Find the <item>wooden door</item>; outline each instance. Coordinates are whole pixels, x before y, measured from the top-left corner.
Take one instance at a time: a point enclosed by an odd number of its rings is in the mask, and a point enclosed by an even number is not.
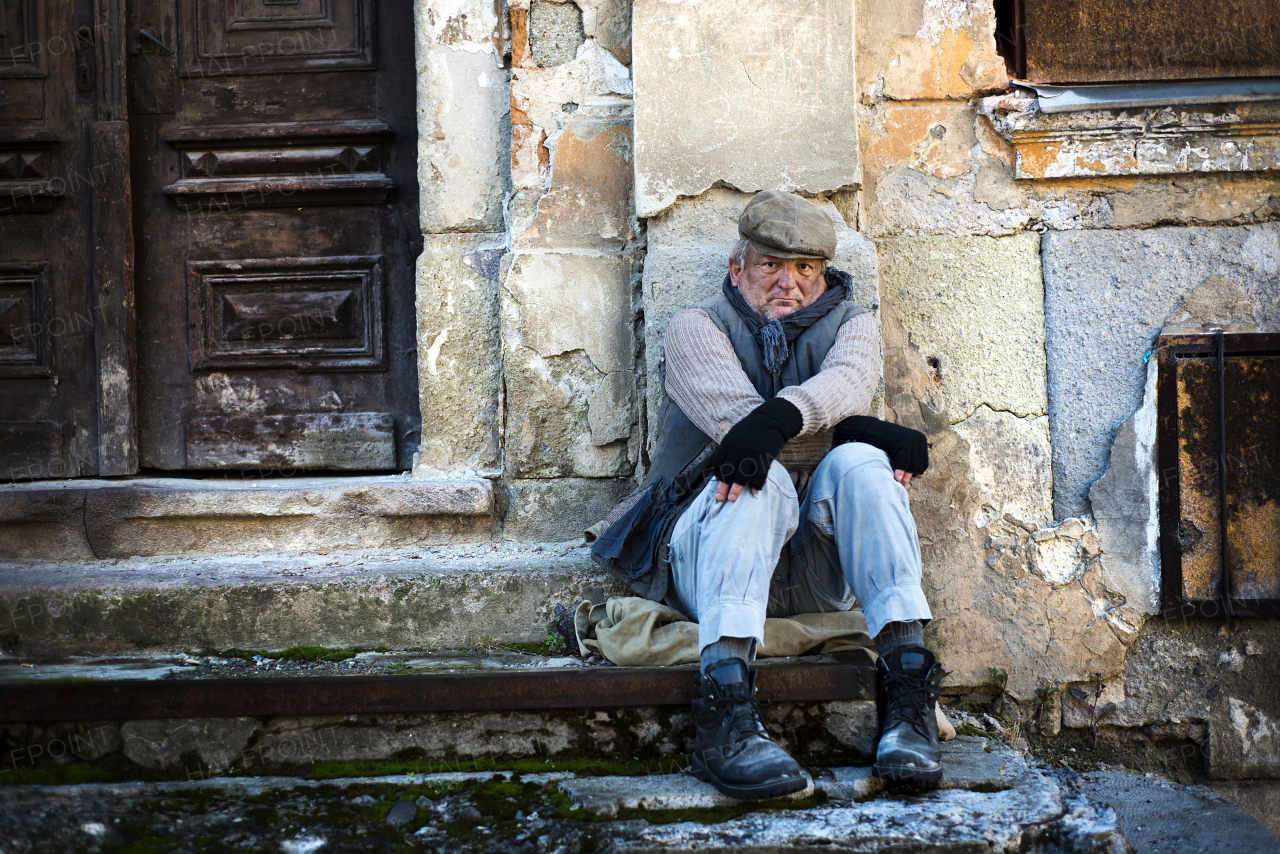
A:
[[[136,468],[130,361],[133,307],[128,270],[130,255],[128,175],[118,59],[121,32],[113,23],[109,0],[0,0],[0,479],[29,480],[130,472]]]
[[[421,244],[417,212],[414,50],[412,0],[131,0],[129,77],[131,155],[137,257],[138,409],[141,467],[168,470],[390,470],[407,468],[418,443],[413,264]]]

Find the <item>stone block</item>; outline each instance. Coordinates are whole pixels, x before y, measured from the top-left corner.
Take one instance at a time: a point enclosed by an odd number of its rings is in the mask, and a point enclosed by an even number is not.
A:
[[[1008,78],[1002,58],[996,53],[993,35],[995,24],[994,6],[980,2],[938,3],[925,0],[907,0],[901,3],[867,3],[858,6],[857,36],[858,86],[862,99],[885,98],[898,101],[918,99],[966,99],[981,91],[1006,88]]]
[[[1142,613],[1153,615],[1159,612],[1159,531],[1156,438],[1155,386],[1158,362],[1153,358],[1147,365],[1147,377],[1142,406],[1118,428],[1106,471],[1089,489],[1089,498],[1104,554],[1102,562],[1110,586],[1124,596],[1127,604]]]
[[[1214,699],[1209,716],[1208,773],[1211,778],[1223,780],[1232,779],[1280,778],[1280,719],[1247,701],[1223,692]]]
[[[663,353],[662,342],[667,324],[675,313],[717,295],[727,272],[728,254],[738,239],[737,222],[751,195],[717,187],[694,199],[683,200],[647,222],[647,250],[644,266],[644,290],[646,354],[649,423],[654,425],[662,393],[656,380]],[[847,224],[833,203],[820,198],[814,200],[823,206],[835,224],[838,243],[833,265],[850,273],[854,280],[853,297],[859,304],[874,310],[879,306],[878,266],[874,245]]]
[[[585,120],[569,120],[555,143],[549,191],[538,201],[536,216],[532,224],[516,242],[516,251],[543,249],[608,251],[621,249],[636,237],[631,212],[631,127],[629,121],[599,121],[589,118]]]
[[[415,474],[425,476],[468,471],[493,471],[499,467],[499,402],[501,354],[498,326],[498,263],[505,250],[501,235],[428,235],[418,263],[417,313],[417,341],[419,396],[422,414],[422,436]]]
[[[430,3],[417,3],[419,158],[421,228],[427,234],[450,231],[495,232],[504,230],[502,203],[509,178],[508,140],[510,133],[509,75],[495,45],[498,28],[497,7],[481,0],[462,0],[447,15]]]
[[[636,195],[638,215],[647,218],[664,210],[682,196],[698,196],[720,181],[741,190],[784,189],[821,193],[860,183],[859,148],[852,106],[855,96],[852,4],[829,0],[769,0],[746,7],[728,0],[708,0],[695,4],[673,4],[656,0],[635,0],[634,17],[636,104]]]
[[[621,255],[606,256],[543,253],[516,255],[507,274],[504,307],[506,407],[506,469],[516,477],[613,477],[629,475],[633,461],[628,446],[634,415],[634,349],[632,294],[632,258]]]
[[[120,726],[124,757],[146,769],[178,769],[193,754],[204,767],[187,769],[194,774],[226,771],[241,756],[253,735],[261,729],[261,723],[253,718],[194,719],[127,721]]]
[[[705,809],[737,805],[739,800],[720,793],[715,787],[690,775],[678,774],[647,775],[640,786],[634,777],[571,778],[560,783],[559,788],[568,798],[573,808],[582,810],[590,819],[599,820],[614,818],[623,810],[680,810]],[[805,798],[813,794],[814,786],[811,780],[809,785],[800,791],[781,798],[795,800]]]
[[[583,13],[572,0],[532,0],[529,11],[528,37],[530,54],[538,67],[549,68],[571,61],[576,57],[578,47],[585,41],[583,26]]]
[[[980,405],[1024,417],[1047,414],[1044,343],[1044,296],[1036,235],[1026,234],[1010,238],[960,237],[903,238],[885,241],[879,245],[883,299],[894,307],[911,335],[911,341],[934,367],[953,422],[969,417]]]
[[[859,124],[866,144],[864,165],[867,218],[864,230],[873,237],[928,234],[974,234],[1007,235],[1025,229],[1037,211],[1023,188],[1014,183],[1008,145],[969,105],[906,104],[888,103],[859,109]]]
[[[1251,320],[1261,332],[1280,329],[1280,223],[1232,228],[1160,228],[1140,232],[1111,231],[1052,232],[1044,236],[1042,251],[1045,293],[1051,436],[1054,448],[1054,511],[1058,517],[1088,513],[1088,488],[1103,473],[1116,430],[1141,404],[1146,375],[1145,359],[1162,327],[1173,318],[1180,299],[1214,277],[1225,277],[1244,293],[1253,309]],[[1087,322],[1081,320],[1081,306],[1088,306]]]
[[[972,475],[982,491],[980,501],[998,516],[1009,513],[1020,519],[1044,525],[1052,518],[1052,463],[1048,419],[1044,416],[1020,418],[1008,412],[995,411],[985,405],[977,408],[969,417],[955,425],[955,430],[969,444]]]
[[[503,526],[503,536],[506,540],[548,542],[581,541],[584,530],[604,518],[617,502],[636,486],[629,480],[558,478],[550,480],[513,480],[506,483],[507,511]]]
[[[103,486],[86,491],[85,522],[90,544],[96,556],[116,558],[173,554],[344,549],[448,542],[485,536],[492,523],[492,486],[484,479],[414,480],[404,477],[383,478],[316,478],[262,482],[155,480],[134,481],[127,486]]]
[[[631,0],[576,0],[583,13],[583,29],[586,36],[594,39],[624,65],[630,65],[632,56],[631,18],[632,8]]]
[[[557,603],[573,605],[584,600],[599,601],[623,591],[589,560],[584,550],[521,551],[486,541],[473,546],[340,556],[253,553],[199,558],[130,559],[83,566],[0,568],[0,634],[17,637],[17,645],[27,656],[135,652],[143,645],[149,654],[206,647],[279,650],[294,646],[430,646],[464,648],[485,635],[500,643],[544,641]],[[118,669],[95,676],[144,679],[150,674]]]
[[[82,560],[94,558],[86,536],[84,518],[84,491],[80,489],[40,488],[33,484],[11,484],[0,486],[0,561]]]

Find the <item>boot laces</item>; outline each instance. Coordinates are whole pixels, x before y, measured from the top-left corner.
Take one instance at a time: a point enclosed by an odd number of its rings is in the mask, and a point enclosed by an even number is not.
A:
[[[768,705],[771,701],[771,691],[769,698],[761,702],[756,700],[750,689],[745,687],[739,690],[713,698],[710,705],[716,714],[727,713],[729,718],[725,733],[730,736],[730,743],[726,745],[726,758],[740,752],[752,738],[769,739],[760,709],[760,705]]]
[[[928,720],[933,714],[930,701],[931,695],[931,687],[927,678],[921,678],[902,672],[890,673],[885,677],[888,702],[885,726],[888,727],[900,722],[908,723],[922,738],[929,738]]]

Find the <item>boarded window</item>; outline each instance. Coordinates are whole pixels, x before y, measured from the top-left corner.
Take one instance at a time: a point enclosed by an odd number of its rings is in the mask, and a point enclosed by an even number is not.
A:
[[[1280,3],[1272,0],[1020,0],[997,0],[998,23],[1013,27],[1013,31],[1004,30],[997,38],[1016,75],[1036,83],[1146,82],[1280,76]]]
[[[1159,341],[1158,436],[1162,586],[1162,605],[1166,616],[1255,616],[1280,614],[1280,334],[1172,335]]]

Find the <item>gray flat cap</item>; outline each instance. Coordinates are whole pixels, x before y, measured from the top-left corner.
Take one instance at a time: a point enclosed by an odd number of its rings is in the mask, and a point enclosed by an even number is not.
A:
[[[739,220],[739,233],[757,253],[780,258],[820,258],[831,260],[834,256],[837,244],[834,226],[828,214],[815,204],[797,195],[785,191],[767,190],[758,193],[746,206]]]

